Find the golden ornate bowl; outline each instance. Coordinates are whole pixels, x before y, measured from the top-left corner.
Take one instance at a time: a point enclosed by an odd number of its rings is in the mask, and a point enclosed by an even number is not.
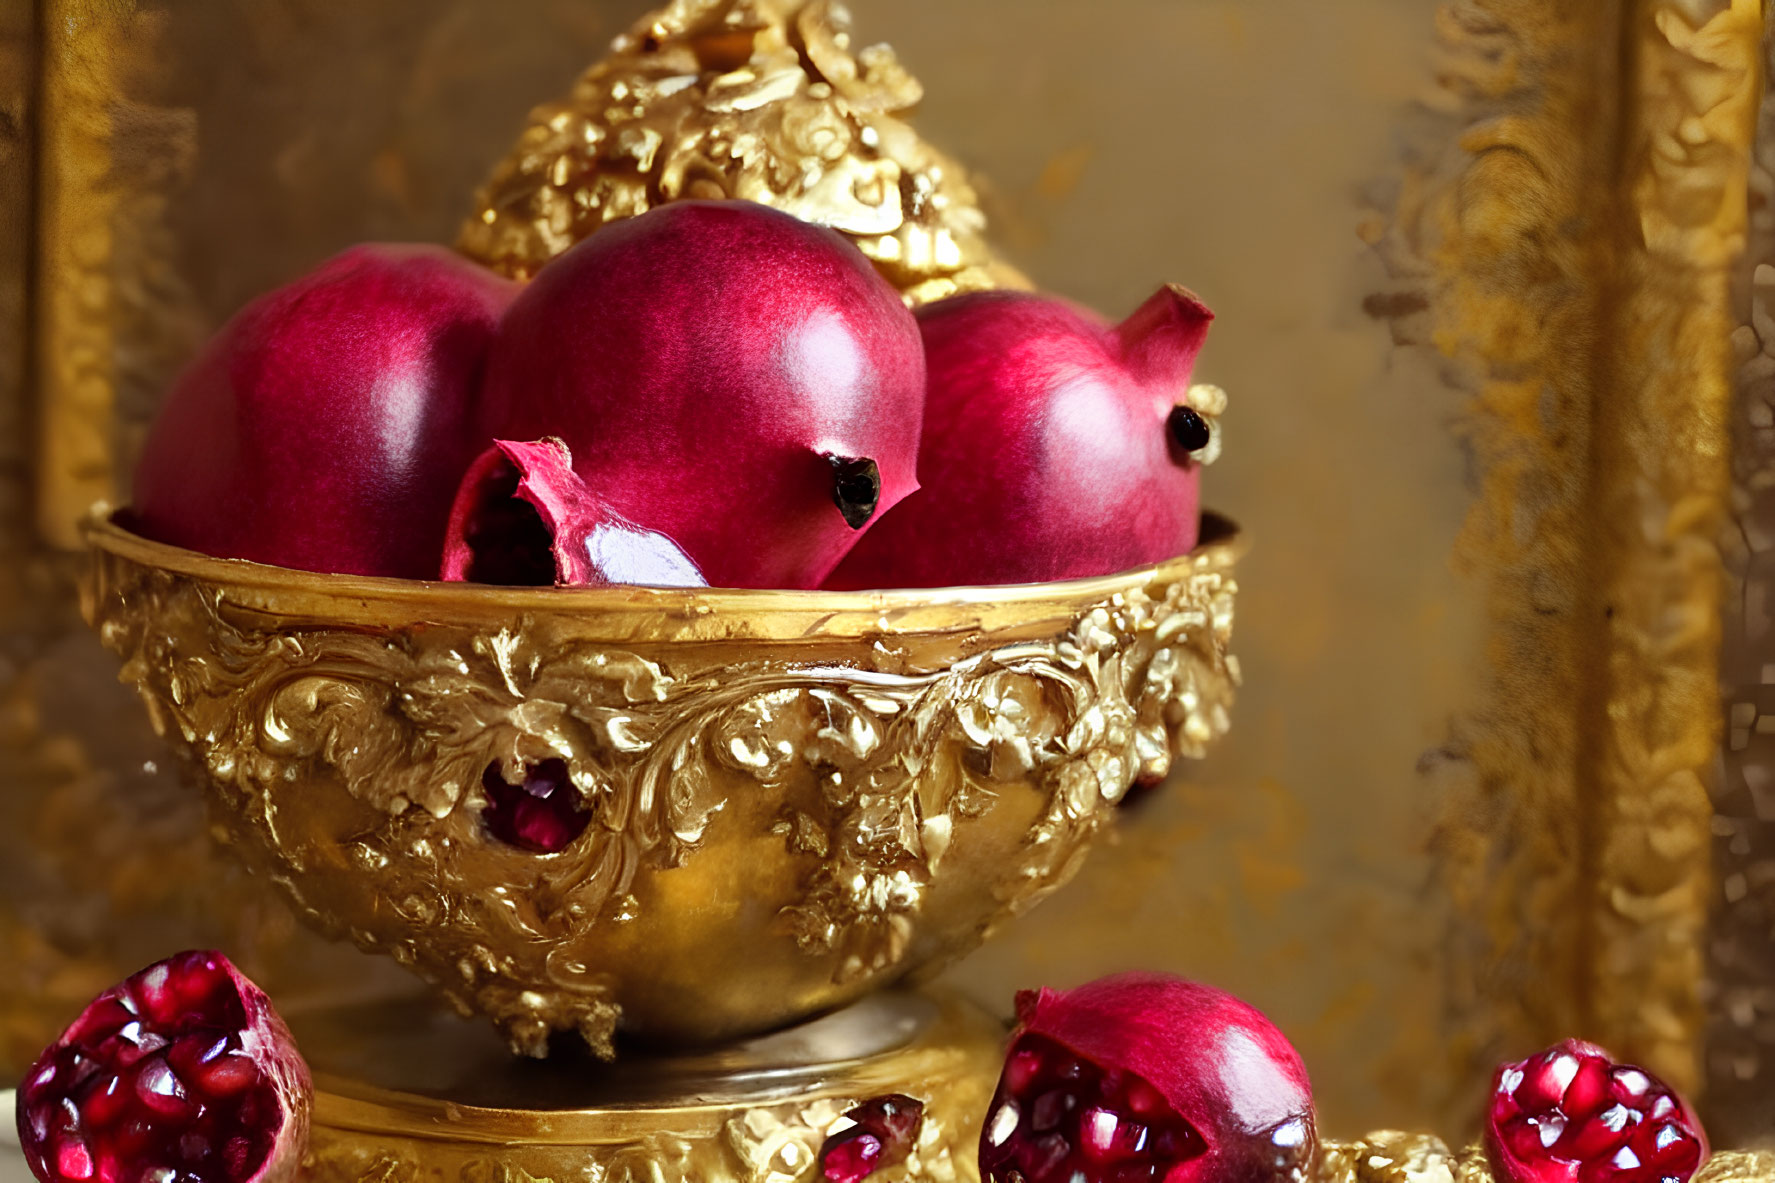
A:
[[[519,1052],[543,1055],[551,1030],[574,1028],[605,1055],[616,1027],[672,1043],[724,1040],[807,1017],[973,948],[998,924],[1062,884],[1132,783],[1162,779],[1176,755],[1197,756],[1226,726],[1238,667],[1227,651],[1240,543],[1232,523],[1210,516],[1192,555],[1111,577],[1040,585],[875,592],[504,588],[323,575],[202,556],[140,538],[102,510],[85,525],[93,558],[82,608],[142,695],[156,729],[203,772],[218,836],[276,882],[307,920],[411,967],[465,1011],[490,1015]],[[516,782],[527,765],[562,759],[593,820],[558,854],[535,854],[495,839],[482,822],[488,766]]]

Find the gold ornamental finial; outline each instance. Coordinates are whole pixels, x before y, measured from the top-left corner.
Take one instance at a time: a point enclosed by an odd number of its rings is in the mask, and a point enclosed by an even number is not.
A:
[[[509,276],[523,278],[605,223],[683,198],[740,198],[765,204],[848,235],[913,305],[976,288],[1031,286],[985,240],[985,218],[961,166],[925,142],[902,117],[920,99],[923,90],[886,45],[855,48],[845,7],[833,0],[674,0],[615,40],[610,55],[582,75],[565,101],[539,106],[511,154],[496,167],[458,241],[460,250]]]

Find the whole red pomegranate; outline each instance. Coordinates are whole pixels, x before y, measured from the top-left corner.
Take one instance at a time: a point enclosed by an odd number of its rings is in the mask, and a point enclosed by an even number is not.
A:
[[[517,287],[440,247],[371,245],[351,248],[297,281],[249,304],[223,328],[171,390],[149,435],[133,482],[135,528],[151,538],[213,555],[324,572],[416,578],[435,578],[449,509],[464,469],[484,444],[469,435],[471,409],[496,321]]]
[[[856,248],[834,232],[750,202],[672,203],[602,229],[546,265],[509,308],[493,346],[479,422],[485,438],[561,437],[587,487],[623,518],[676,540],[713,585],[755,587],[815,587],[853,544],[859,530],[914,489],[925,363],[916,323],[894,292]]]
[[[469,467],[455,501],[446,533],[441,578],[511,586],[596,586],[622,584],[675,587],[707,586],[696,566],[670,538],[628,522],[591,493],[573,470],[571,454],[560,440],[546,439],[528,443],[498,441]]]
[[[1213,314],[1181,286],[1161,289],[1118,327],[1053,296],[1007,291],[970,293],[927,305],[917,313],[928,360],[928,392],[918,469],[919,489],[872,527],[827,582],[836,589],[1037,582],[1107,574],[1171,558],[1192,549],[1198,536],[1200,462],[1217,450],[1216,406],[1193,406],[1188,396],[1190,374]]]
[[[275,1183],[294,1178],[306,1148],[312,1089],[308,1069],[267,997],[217,952],[192,951],[158,962],[98,996],[29,1071],[17,1095],[17,1127],[27,1163],[41,1183]]]
[[[1018,997],[1019,1024],[982,1132],[979,1169],[986,1183],[1246,1183],[1304,1180],[1316,1150],[1316,1128],[1307,1073],[1292,1045],[1260,1012],[1222,991],[1162,974],[1127,974],[1105,978],[1068,992],[1026,992]]]
[[[1500,1176],[1509,1183],[1687,1183],[1708,1155],[1708,1139],[1695,1113],[1679,1094],[1642,1068],[1615,1062],[1600,1046],[1570,1038],[1524,1060],[1500,1066],[1495,1075],[1486,1126],[1487,1145]]]

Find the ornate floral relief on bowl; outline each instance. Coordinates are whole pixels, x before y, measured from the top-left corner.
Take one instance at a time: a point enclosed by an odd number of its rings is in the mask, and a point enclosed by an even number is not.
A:
[[[143,697],[156,729],[195,766],[209,793],[216,836],[279,886],[306,920],[407,965],[465,1011],[491,1016],[518,1051],[542,1055],[551,1031],[574,1028],[605,1055],[617,1025],[670,1042],[723,1040],[811,1015],[972,948],[998,924],[1061,885],[1132,784],[1158,780],[1225,730],[1238,667],[1228,652],[1239,541],[1231,523],[1210,517],[1195,553],[1120,576],[1045,585],[867,593],[491,588],[320,575],[215,559],[148,542],[101,513],[86,526],[93,559],[82,607]],[[557,854],[537,854],[495,839],[484,822],[483,775],[493,766],[509,781],[550,759],[563,760],[591,823]]]

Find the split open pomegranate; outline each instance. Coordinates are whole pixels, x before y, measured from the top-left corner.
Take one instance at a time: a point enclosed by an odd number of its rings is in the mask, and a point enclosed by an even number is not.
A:
[[[1048,990],[1018,996],[1019,1023],[979,1144],[981,1176],[990,1183],[1244,1183],[1305,1179],[1317,1141],[1306,1069],[1288,1041],[1261,1013],[1226,993],[1167,975],[1128,974],[1105,978],[1065,993]]]
[[[567,446],[556,438],[528,442],[498,441],[469,467],[453,505],[446,532],[441,577],[506,586],[595,586],[625,584],[671,587],[707,586],[697,566],[669,536],[633,524],[593,494],[575,472]]]
[[[1642,1068],[1615,1062],[1602,1047],[1570,1038],[1524,1060],[1502,1065],[1495,1074],[1487,1124],[1487,1143],[1498,1171],[1510,1183],[1686,1183],[1708,1155],[1707,1137],[1695,1113],[1673,1089]]]
[[[308,1069],[267,997],[217,952],[191,951],[160,961],[98,996],[30,1069],[18,1094],[17,1125],[28,1166],[42,1183],[278,1183],[293,1177],[305,1151],[312,1091]]]

